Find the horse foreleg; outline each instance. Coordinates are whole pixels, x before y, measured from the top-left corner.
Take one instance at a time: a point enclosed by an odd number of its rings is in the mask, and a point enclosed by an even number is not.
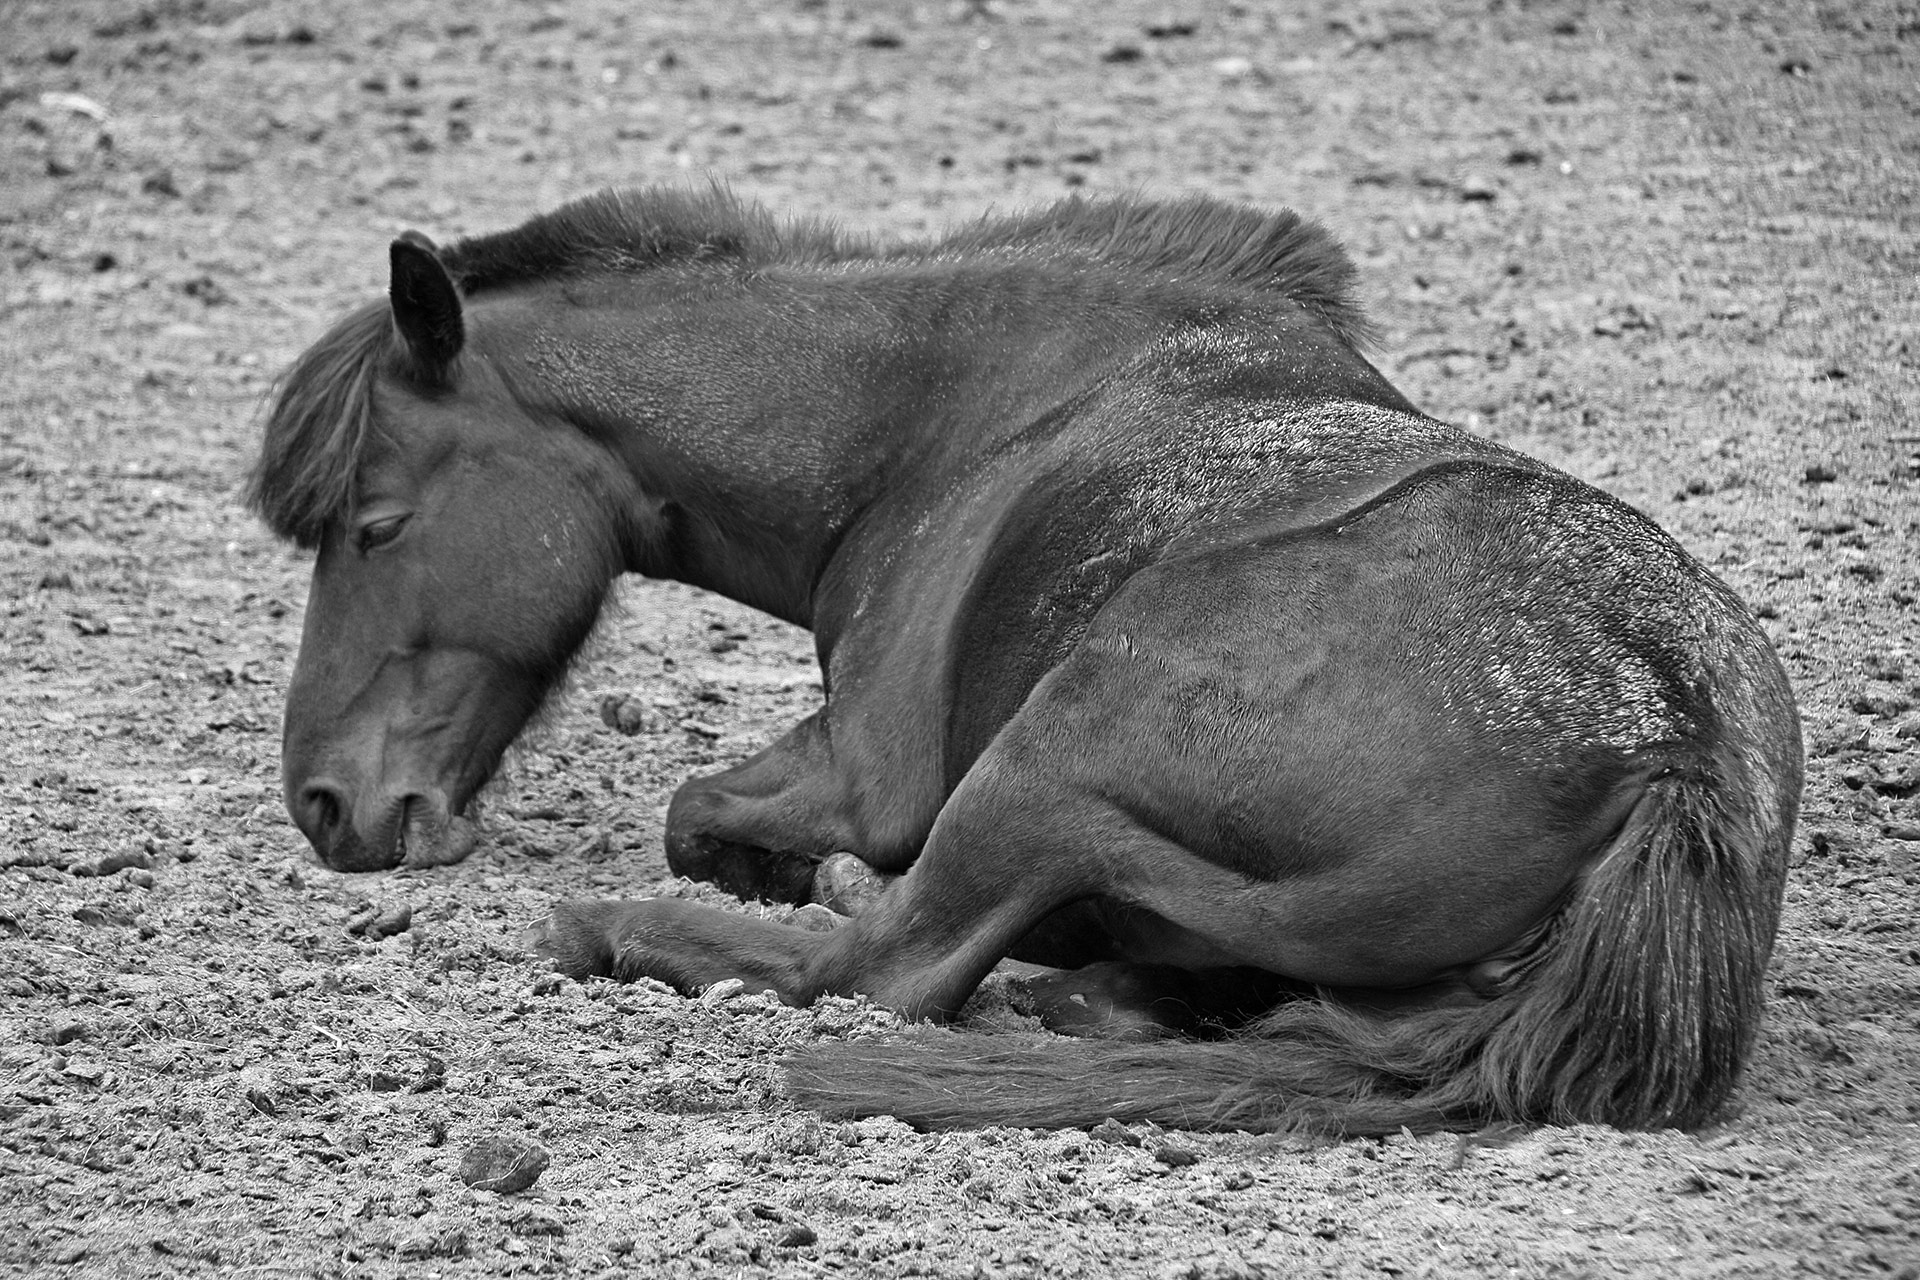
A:
[[[1050,791],[1039,770],[983,758],[954,793],[913,869],[886,886],[858,915],[825,932],[671,899],[562,903],[533,933],[534,948],[573,976],[653,977],[690,992],[730,978],[802,1005],[824,994],[864,994],[911,1017],[947,1017],[958,1011],[979,981],[1028,929],[1061,904],[1100,890],[1103,865],[1087,851],[1128,838],[1123,824],[1101,800]]]
[[[817,945],[834,934],[800,925],[787,925],[677,899],[655,898],[636,900],[579,900],[560,904],[525,937],[535,952],[552,960],[558,970],[579,979],[596,976],[628,981],[649,977],[665,982],[686,994],[695,994],[718,982],[736,978],[755,991],[771,989],[795,1003],[808,997],[807,974]]]

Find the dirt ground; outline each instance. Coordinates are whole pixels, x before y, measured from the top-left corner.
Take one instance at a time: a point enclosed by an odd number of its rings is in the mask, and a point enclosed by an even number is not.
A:
[[[1920,8],[1910,3],[1426,3],[706,2],[7,0],[0,21],[0,1097],[0,1270],[17,1275],[1367,1276],[1920,1276],[1920,605],[1920,248]],[[680,778],[740,758],[820,697],[807,636],[682,586],[633,582],[566,699],[491,798],[483,847],[460,867],[352,878],[318,868],[281,810],[276,738],[308,570],[236,504],[271,378],[339,312],[385,287],[385,242],[407,226],[441,238],[502,227],[600,185],[714,175],[773,206],[900,236],[1073,191],[1207,192],[1301,208],[1351,244],[1385,337],[1382,367],[1415,401],[1599,483],[1657,517],[1758,607],[1796,680],[1808,733],[1810,776],[1764,1034],[1736,1115],[1703,1135],[1551,1129],[1484,1142],[1442,1137],[1326,1144],[1126,1129],[921,1136],[889,1120],[827,1124],[783,1102],[776,1063],[783,1046],[888,1027],[888,1016],[851,1001],[796,1012],[757,998],[563,982],[529,965],[513,939],[555,896],[643,892],[663,880],[661,813]],[[458,1171],[485,1139],[537,1141],[551,1166],[521,1194],[470,1190]],[[631,737],[601,721],[608,694],[642,709]],[[990,988],[975,1024],[1017,1019]]]

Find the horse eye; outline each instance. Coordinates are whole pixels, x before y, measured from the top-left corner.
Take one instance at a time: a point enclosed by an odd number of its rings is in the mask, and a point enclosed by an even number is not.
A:
[[[408,519],[407,515],[398,515],[374,521],[360,527],[356,534],[357,549],[363,553],[390,543],[398,536]]]

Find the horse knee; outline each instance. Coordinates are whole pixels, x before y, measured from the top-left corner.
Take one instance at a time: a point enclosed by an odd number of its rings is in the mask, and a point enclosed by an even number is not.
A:
[[[710,879],[702,873],[714,858],[719,835],[725,824],[727,798],[710,778],[694,778],[682,784],[671,798],[665,820],[665,845],[669,866],[676,874],[695,879]]]
[[[804,853],[770,847],[749,836],[750,825],[741,821],[734,798],[706,779],[696,779],[682,786],[669,806],[665,836],[668,869],[681,877],[713,883],[743,899],[798,904],[807,902],[812,891],[816,859]]]

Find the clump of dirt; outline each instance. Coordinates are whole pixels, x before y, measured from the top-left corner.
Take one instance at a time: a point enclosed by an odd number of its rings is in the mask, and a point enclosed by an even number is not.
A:
[[[10,9],[0,59],[0,575],[0,698],[0,1265],[17,1274],[71,1273],[1136,1275],[1920,1275],[1920,920],[1920,657],[1916,657],[1919,304],[1911,98],[1920,22],[1899,2],[1789,11],[1605,6],[1072,6],[1058,0],[858,8],[574,5],[159,0],[140,6],[34,1]],[[556,897],[661,891],[661,811],[682,777],[736,760],[811,710],[822,696],[805,635],[676,585],[633,583],[564,702],[490,797],[481,844],[463,863],[353,879],[316,868],[281,811],[275,733],[304,600],[307,563],[254,525],[235,501],[270,378],[338,313],[385,288],[385,241],[406,226],[443,238],[502,227],[601,185],[711,174],[772,205],[898,235],[1075,191],[1199,191],[1301,208],[1351,244],[1383,333],[1381,367],[1417,403],[1566,467],[1649,511],[1757,606],[1797,682],[1812,759],[1765,1033],[1735,1117],[1706,1135],[1580,1129],[1323,1144],[1104,1125],[1092,1132],[918,1135],[887,1119],[832,1125],[787,1104],[774,1063],[792,1046],[899,1026],[859,1001],[794,1010],[725,987],[690,1001],[654,985],[573,984],[531,967],[515,939]],[[462,1180],[475,1148],[547,1152],[550,1163],[518,1192]],[[1023,1021],[991,985],[969,1014],[981,1031]]]

